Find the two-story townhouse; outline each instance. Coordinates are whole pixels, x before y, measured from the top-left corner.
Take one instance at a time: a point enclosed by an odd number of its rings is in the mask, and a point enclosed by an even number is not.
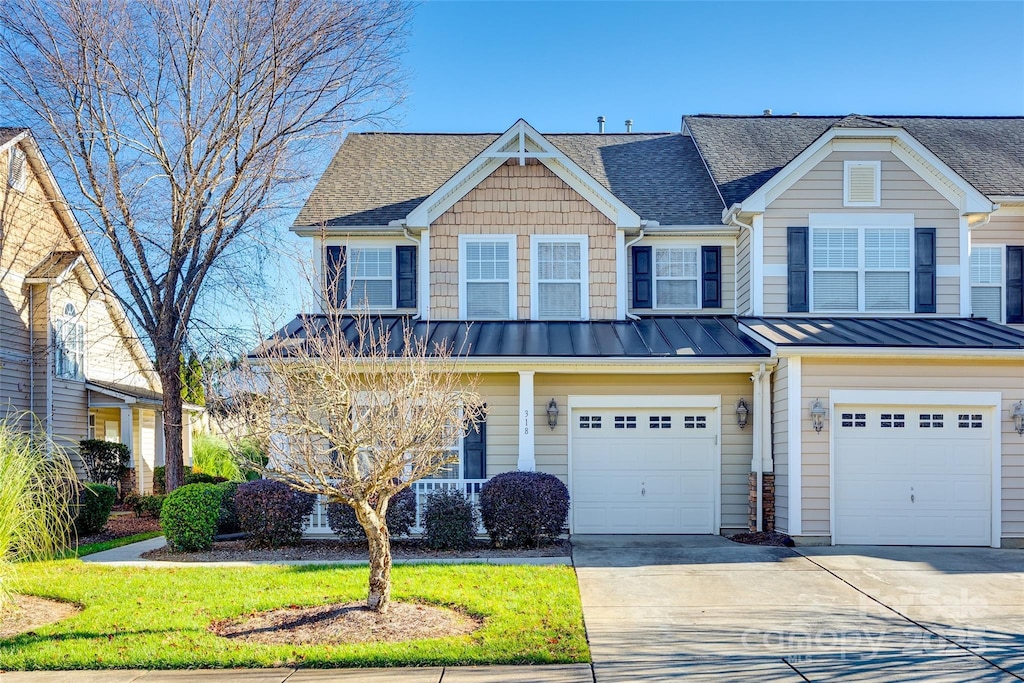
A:
[[[472,494],[486,478],[510,469],[540,469],[565,479],[573,499],[569,528],[575,533],[717,533],[774,526],[805,541],[998,545],[1024,540],[1024,444],[1013,414],[1024,395],[1024,333],[1014,327],[1020,314],[1020,247],[1024,245],[1024,204],[1024,122],[1020,119],[874,119],[862,117],[700,117],[685,117],[682,133],[542,135],[521,119],[503,134],[349,134],[292,227],[313,240],[326,281],[341,283],[332,297],[350,307],[368,306],[386,324],[411,324],[462,349],[489,405],[486,430],[464,440],[455,480],[421,483],[420,490],[454,484]],[[301,316],[278,336],[300,334]]]
[[[149,356],[128,319],[30,131],[23,128],[0,128],[0,359],[0,415],[33,413],[51,438],[69,452],[81,476],[86,472],[76,453],[81,439],[96,438],[128,444],[132,451],[132,474],[139,491],[152,492],[152,468],[163,463],[162,400],[159,381]],[[186,426],[186,458],[191,430]]]

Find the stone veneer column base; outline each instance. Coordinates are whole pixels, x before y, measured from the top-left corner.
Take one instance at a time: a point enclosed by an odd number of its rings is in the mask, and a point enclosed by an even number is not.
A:
[[[762,527],[764,531],[771,532],[775,530],[775,473],[762,473]],[[748,526],[750,531],[756,531],[757,515],[757,497],[756,493],[757,487],[757,472],[750,472],[748,476]]]

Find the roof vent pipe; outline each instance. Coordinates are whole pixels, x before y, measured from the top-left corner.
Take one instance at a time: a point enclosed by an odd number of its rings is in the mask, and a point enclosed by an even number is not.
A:
[[[625,121],[626,133],[631,133],[632,131],[633,121],[632,119],[628,119]]]
[[[597,118],[598,128],[598,132],[603,134],[605,131],[605,116],[598,116]]]
[[[763,112],[763,116],[767,117],[771,117],[773,114],[772,115],[772,111],[769,107],[769,109],[764,109]]]

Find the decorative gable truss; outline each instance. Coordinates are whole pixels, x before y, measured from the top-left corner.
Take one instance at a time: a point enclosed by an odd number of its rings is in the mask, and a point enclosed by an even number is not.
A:
[[[619,228],[641,228],[641,218],[637,214],[544,137],[522,118],[509,129],[414,209],[406,218],[405,225],[411,228],[426,228],[500,166],[511,159],[517,160],[521,166],[529,159],[537,159],[596,208]]]

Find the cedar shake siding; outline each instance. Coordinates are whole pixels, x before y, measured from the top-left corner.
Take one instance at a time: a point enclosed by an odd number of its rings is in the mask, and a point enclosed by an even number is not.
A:
[[[459,273],[458,236],[488,234],[517,236],[517,313],[519,319],[530,319],[530,235],[587,235],[589,239],[589,318],[595,320],[616,318],[616,260],[615,253],[616,229],[612,222],[545,166],[535,161],[520,167],[514,160],[500,167],[435,221],[430,227],[430,314],[434,320],[453,320],[459,317],[458,285]]]
[[[870,214],[875,213],[913,214],[916,228],[936,228],[936,258],[940,272],[959,265],[960,234],[959,211],[928,183],[890,152],[833,152],[765,208],[764,220],[764,262],[767,267],[785,267],[787,263],[787,227],[808,227],[810,213]],[[877,207],[852,207],[843,205],[844,161],[870,161],[881,160],[881,205]],[[764,277],[764,315],[783,315],[789,313],[787,303],[787,277],[774,275]],[[940,275],[937,279],[937,315],[960,316],[959,278]]]

